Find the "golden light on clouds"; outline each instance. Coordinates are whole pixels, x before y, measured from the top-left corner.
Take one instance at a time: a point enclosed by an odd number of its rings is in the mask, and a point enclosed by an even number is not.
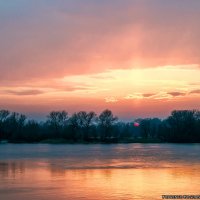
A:
[[[199,81],[200,71],[197,65],[186,66],[165,66],[153,68],[145,68],[141,69],[137,68],[121,70],[118,69],[114,70],[109,70],[101,73],[66,76],[64,78],[56,79],[48,79],[43,82],[39,81],[38,84],[35,80],[33,83],[29,82],[28,86],[20,87],[11,86],[7,87],[0,87],[1,95],[1,103],[4,104],[15,101],[15,103],[19,105],[28,104],[48,106],[49,110],[52,105],[56,107],[63,108],[67,107],[73,103],[74,107],[77,103],[79,109],[83,108],[88,109],[93,108],[98,110],[106,107],[110,107],[116,111],[116,112],[126,110],[128,106],[134,111],[136,107],[140,107],[141,114],[146,111],[141,108],[143,107],[152,106],[156,102],[161,105],[167,102],[171,104],[175,103],[174,109],[177,107],[176,102],[180,102],[180,104],[187,103],[189,99],[196,103],[194,106],[198,105],[200,97],[199,87],[200,85]],[[90,103],[94,104],[92,108]]]

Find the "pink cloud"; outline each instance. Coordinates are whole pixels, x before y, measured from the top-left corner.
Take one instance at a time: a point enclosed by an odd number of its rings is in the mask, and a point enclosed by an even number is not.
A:
[[[18,6],[15,11],[8,10],[1,13],[0,59],[1,81],[6,80],[12,81],[17,80],[25,80],[38,78],[42,79],[46,77],[60,77],[72,74],[94,73],[108,69],[140,67],[153,67],[165,65],[190,64],[200,63],[200,39],[199,41],[200,29],[198,23],[200,16],[199,10],[200,3],[194,0],[177,2],[171,1],[166,2],[154,0],[149,3],[149,1],[133,1],[127,0],[123,1],[87,1],[83,3],[82,1],[60,1],[41,3],[37,1],[37,5],[31,0],[29,5],[26,3]],[[20,16],[19,14],[18,7],[25,7]],[[20,17],[15,18],[15,14]]]

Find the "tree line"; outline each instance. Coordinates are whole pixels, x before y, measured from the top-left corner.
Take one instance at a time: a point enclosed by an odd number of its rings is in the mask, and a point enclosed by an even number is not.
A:
[[[113,115],[112,111],[108,110],[105,110],[98,115],[94,111],[88,112],[84,111],[76,112],[70,116],[66,111],[51,111],[44,122],[40,122],[28,119],[25,115],[7,110],[0,110],[0,141],[6,141],[15,143],[26,142],[26,143],[55,141],[75,143],[106,143],[129,142],[152,142],[156,141],[161,142],[200,142],[200,110],[178,110],[172,111],[170,116],[163,120],[156,118],[152,118],[138,119],[134,120],[139,125],[134,127],[134,122],[127,122],[119,121],[117,117]]]

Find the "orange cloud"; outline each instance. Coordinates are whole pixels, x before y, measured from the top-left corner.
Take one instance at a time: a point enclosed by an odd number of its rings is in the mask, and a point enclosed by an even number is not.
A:
[[[183,96],[187,94],[183,92],[169,92],[166,94],[168,94],[174,97],[181,96]]]
[[[200,94],[200,89],[198,89],[190,91],[190,94]]]

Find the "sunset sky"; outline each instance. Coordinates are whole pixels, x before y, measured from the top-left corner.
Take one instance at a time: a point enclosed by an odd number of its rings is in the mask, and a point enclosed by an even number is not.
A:
[[[7,109],[24,113],[34,117],[45,116],[50,110],[60,110],[64,109],[70,113],[82,110],[93,110],[98,113],[107,108],[111,110],[122,119],[131,119],[137,117],[165,117],[174,109],[200,109],[200,1],[196,0],[0,0],[0,109]]]

